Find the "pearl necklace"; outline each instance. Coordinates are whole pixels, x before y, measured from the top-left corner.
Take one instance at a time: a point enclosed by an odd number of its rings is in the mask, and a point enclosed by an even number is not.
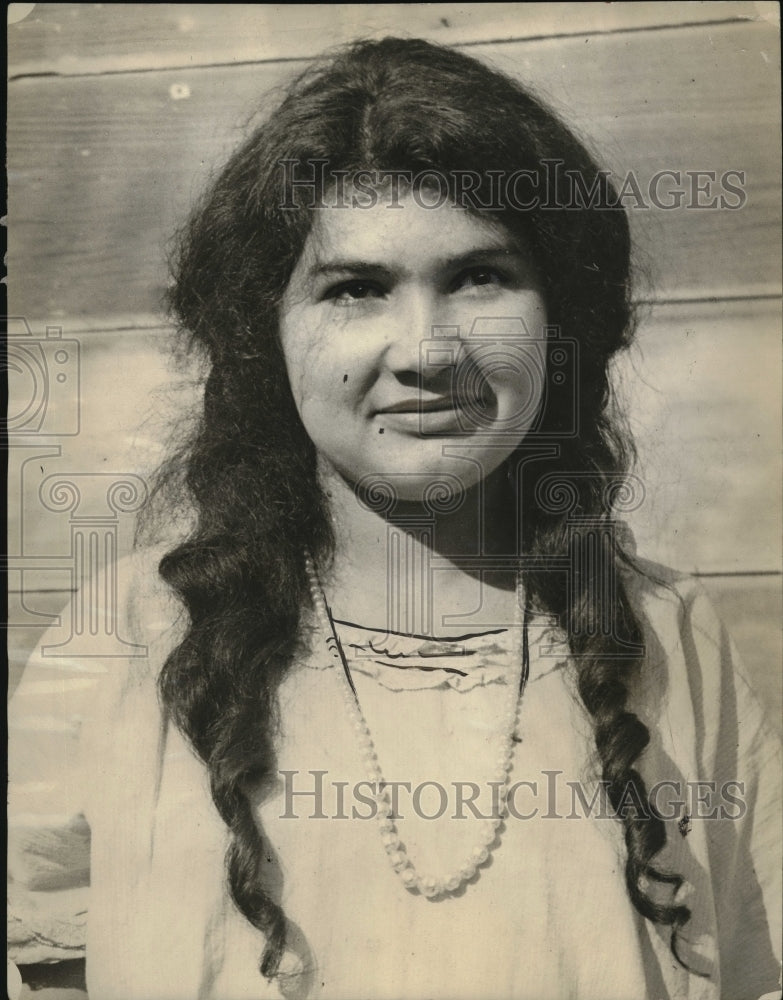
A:
[[[482,819],[479,840],[458,868],[442,877],[420,874],[409,858],[399,836],[391,814],[391,806],[371,734],[361,709],[357,692],[324,595],[314,562],[308,552],[306,556],[306,568],[311,596],[328,651],[339,669],[335,671],[353,730],[356,734],[366,769],[367,778],[377,790],[374,797],[382,842],[393,870],[397,873],[406,889],[414,893],[418,892],[430,899],[455,892],[475,875],[480,866],[485,864],[498,841],[498,830],[507,812],[506,803],[513,759],[514,733],[529,672],[528,625],[527,606],[521,622],[521,577],[517,576],[516,601],[516,626],[513,631],[513,656],[515,670],[506,705],[501,713],[501,746],[496,762],[496,772],[488,786],[498,789],[495,814],[489,819]]]

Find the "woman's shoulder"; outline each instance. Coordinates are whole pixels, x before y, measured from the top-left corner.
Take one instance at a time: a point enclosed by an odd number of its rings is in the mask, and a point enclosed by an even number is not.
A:
[[[171,546],[156,545],[137,548],[106,570],[113,577],[117,595],[116,612],[118,635],[126,645],[137,668],[145,662],[149,673],[157,675],[168,654],[182,639],[187,627],[188,617],[184,605],[160,574],[160,562]]]
[[[640,614],[647,626],[682,640],[684,633],[694,628],[709,641],[720,643],[724,627],[700,578],[634,554],[620,569],[624,585],[635,611]]]
[[[137,549],[118,559],[87,567],[57,621],[43,636],[33,651],[26,668],[69,669],[97,674],[108,673],[116,675],[123,672],[126,664],[134,675],[156,674],[170,650],[183,638],[188,619],[184,605],[160,575],[159,564],[168,549],[164,546],[150,546]]]
[[[626,593],[643,629],[646,659],[649,664],[667,664],[673,669],[685,665],[690,675],[698,670],[702,684],[719,684],[727,672],[733,675],[740,667],[739,659],[729,635],[702,581],[698,578],[653,561],[634,556],[626,564],[621,572]]]
[[[749,749],[759,744],[778,743],[778,732],[759,696],[728,630],[704,585],[700,579],[648,560],[634,557],[622,572],[626,590],[643,629],[645,669],[642,673],[640,697],[649,711],[660,710],[668,715],[670,724],[699,730],[705,748],[718,755],[721,743],[743,744]]]
[[[162,577],[159,569],[161,561],[170,548],[164,545],[141,547],[119,560],[114,571],[117,579],[120,609],[124,611],[128,625],[135,635],[153,638],[176,627],[185,616],[184,606],[171,588]]]

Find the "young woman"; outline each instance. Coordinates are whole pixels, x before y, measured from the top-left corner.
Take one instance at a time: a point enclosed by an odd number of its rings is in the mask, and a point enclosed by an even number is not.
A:
[[[224,168],[182,235],[171,302],[179,323],[208,364],[199,426],[160,478],[158,517],[184,531],[175,544],[139,553],[123,571],[121,634],[148,654],[106,663],[100,685],[85,684],[78,706],[82,747],[54,816],[36,816],[23,781],[12,861],[15,953],[21,962],[69,956],[85,945],[93,999],[295,996],[349,998],[759,997],[778,983],[776,746],[709,605],[694,584],[636,558],[616,513],[638,501],[639,483],[625,477],[629,444],[611,398],[608,365],[633,335],[627,218],[610,183],[565,125],[518,84],[460,53],[410,39],[357,44],[305,73]],[[22,715],[37,683],[34,661],[17,696]]]

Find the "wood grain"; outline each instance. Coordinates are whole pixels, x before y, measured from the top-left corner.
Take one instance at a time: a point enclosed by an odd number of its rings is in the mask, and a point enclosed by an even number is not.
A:
[[[11,75],[48,73],[75,74],[238,63],[310,57],[355,37],[378,37],[388,34],[424,37],[446,44],[468,44],[484,41],[636,30],[665,25],[775,18],[775,3],[721,2],[605,4],[569,3],[403,4],[276,5],[268,4],[40,4],[22,21],[9,25],[9,67]]]
[[[781,399],[779,377],[782,362],[780,302],[769,300],[662,305],[653,308],[641,324],[636,346],[618,367],[618,380],[639,450],[638,472],[647,490],[644,505],[629,517],[642,553],[688,572],[781,571]]]
[[[188,69],[100,77],[23,79],[12,84],[9,111],[9,291],[11,312],[44,321],[158,312],[165,287],[167,241],[214,165],[223,161],[242,133],[241,126],[252,109],[270,105],[269,91],[281,84],[298,64],[271,63],[230,68]],[[740,23],[590,37],[478,46],[470,50],[535,84],[592,143],[620,180],[633,170],[644,193],[660,170],[745,171],[745,203],[741,209],[636,209],[628,198],[640,263],[651,279],[640,286],[640,295],[663,299],[775,293],[780,289],[779,239],[780,193],[778,34],[769,24]]]

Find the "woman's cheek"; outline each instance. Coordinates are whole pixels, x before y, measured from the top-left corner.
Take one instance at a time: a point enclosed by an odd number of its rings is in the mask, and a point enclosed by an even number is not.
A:
[[[288,376],[297,406],[301,409],[303,401],[318,394],[318,382],[322,380],[323,369],[329,358],[329,330],[317,316],[303,316],[294,314],[288,317],[283,333],[282,344]]]

